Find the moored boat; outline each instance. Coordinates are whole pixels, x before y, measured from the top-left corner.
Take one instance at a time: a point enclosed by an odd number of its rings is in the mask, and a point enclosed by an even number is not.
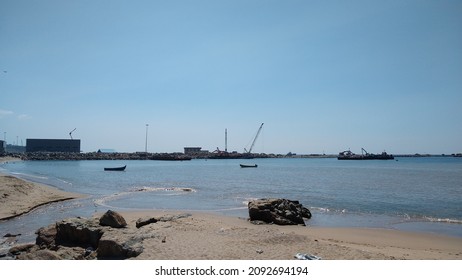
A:
[[[119,167],[112,167],[104,168],[105,171],[124,171],[126,167],[126,164],[125,166]]]
[[[240,167],[243,168],[255,168],[259,166],[257,164],[251,165],[240,164]]]

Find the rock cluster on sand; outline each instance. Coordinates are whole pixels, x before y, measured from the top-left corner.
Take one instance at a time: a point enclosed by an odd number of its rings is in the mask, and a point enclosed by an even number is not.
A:
[[[305,225],[304,218],[310,219],[311,215],[310,211],[297,201],[293,201],[285,199],[266,198],[250,201],[248,204],[249,216],[251,221],[262,221],[268,223],[273,223],[279,225]]]
[[[125,259],[138,256],[143,250],[142,243],[143,239],[153,237],[153,233],[150,236],[128,229],[125,220],[119,213],[109,210],[100,218],[93,218],[89,219],[79,218],[74,218],[63,220],[51,225],[41,228],[36,232],[37,236],[35,244],[27,244],[19,245],[10,249],[9,253],[17,259],[41,260],[58,259]],[[149,218],[151,222],[158,219]]]
[[[109,210],[99,217],[88,218],[71,218],[63,220],[37,230],[36,244],[24,244],[16,246],[10,249],[7,259],[33,260],[66,259],[75,259],[79,260],[92,259],[124,259],[135,258],[143,252],[145,243],[151,239],[159,239],[162,244],[166,242],[165,233],[161,234],[150,229],[147,224],[170,222],[191,216],[190,214],[166,215],[158,217],[146,217],[131,221],[137,223],[128,225],[123,216],[113,210]],[[250,221],[261,221],[281,225],[304,225],[304,218],[310,218],[311,214],[309,210],[301,205],[298,201],[293,201],[285,199],[260,199],[249,202],[249,211]]]

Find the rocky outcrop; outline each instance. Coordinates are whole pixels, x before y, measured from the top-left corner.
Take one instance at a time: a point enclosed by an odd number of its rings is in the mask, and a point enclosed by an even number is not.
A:
[[[0,259],[44,260],[67,259],[79,260],[98,259],[116,259],[118,260],[132,258],[137,256],[143,252],[143,240],[150,238],[162,238],[149,228],[143,229],[138,228],[154,222],[165,222],[172,221],[190,216],[190,214],[168,215],[156,218],[152,217],[138,220],[135,227],[129,227],[123,217],[115,211],[108,211],[100,218],[74,218],[63,220],[37,230],[36,244],[26,244],[18,245],[9,249],[8,254],[0,255]]]
[[[55,240],[56,244],[59,244],[69,246],[78,246],[83,248],[92,247],[97,248],[99,240],[104,233],[104,228],[99,226],[97,220],[93,219],[74,218],[61,221],[56,223],[56,228],[57,232]]]
[[[127,226],[125,219],[116,212],[109,210],[100,219],[94,218],[90,219],[78,218],[73,218],[60,221],[52,225],[40,228],[37,232],[36,244],[30,244],[14,247],[10,249],[10,254],[17,256],[16,259],[91,259],[97,258],[112,259],[125,259],[139,255],[142,251],[142,246],[135,241],[129,242],[133,238],[129,235],[124,237],[124,233],[113,229],[116,228],[122,230],[121,227]]]
[[[301,205],[298,201],[295,201],[284,199],[265,198],[251,201],[248,204],[249,216],[251,221],[262,221],[268,223],[273,223],[279,225],[305,225],[304,218],[309,219],[311,218],[311,212],[306,208]]]

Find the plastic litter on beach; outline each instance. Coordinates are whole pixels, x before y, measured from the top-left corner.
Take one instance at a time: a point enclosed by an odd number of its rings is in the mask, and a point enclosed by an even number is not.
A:
[[[307,254],[298,253],[293,257],[300,260],[321,260],[322,258],[315,255]]]

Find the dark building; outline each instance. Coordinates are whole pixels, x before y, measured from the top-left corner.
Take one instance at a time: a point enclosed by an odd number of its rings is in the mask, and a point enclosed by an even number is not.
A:
[[[200,153],[202,148],[200,147],[184,147],[184,154],[188,155],[193,154]]]
[[[26,152],[67,152],[80,153],[80,140],[58,139],[26,139]]]
[[[0,155],[3,155],[5,152],[6,144],[5,146],[6,142],[2,140],[0,140]]]

